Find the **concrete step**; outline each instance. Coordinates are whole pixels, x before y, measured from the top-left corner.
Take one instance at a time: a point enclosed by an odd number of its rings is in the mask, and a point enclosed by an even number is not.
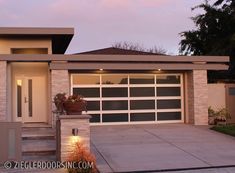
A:
[[[55,133],[56,133],[55,129],[49,128],[45,128],[39,127],[41,128],[37,128],[33,127],[35,128],[23,128],[22,131],[22,139],[25,140],[41,140],[45,139],[46,140],[55,139]]]
[[[35,155],[37,156],[33,155],[34,156],[25,155],[27,156],[22,156],[22,159],[25,161],[56,161],[56,156],[54,155],[50,155],[44,156],[40,155],[42,156]]]
[[[56,149],[56,141],[54,140],[23,140],[22,143],[22,152],[27,152],[32,151],[30,152],[43,151],[51,151]]]
[[[56,146],[55,133],[55,129],[50,128],[46,127],[24,127],[22,131],[22,152],[23,160],[27,160],[27,161],[31,160],[35,161],[39,161],[43,160],[44,161],[49,161],[56,160]]]

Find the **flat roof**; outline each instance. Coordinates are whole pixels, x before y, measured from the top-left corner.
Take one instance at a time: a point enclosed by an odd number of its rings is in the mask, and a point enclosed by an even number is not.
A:
[[[151,55],[87,55],[83,54],[73,55],[56,55],[34,54],[0,54],[0,61],[17,62],[50,62],[50,69],[57,69],[80,70],[95,70],[99,69],[114,70],[155,70],[157,69],[168,70],[227,70],[229,66],[228,67],[229,57],[227,56],[173,56]]]
[[[53,54],[64,54],[70,43],[74,35],[74,28],[60,28],[34,27],[0,27],[0,37],[25,37],[27,38],[38,37],[44,36],[49,37],[52,39],[52,50]]]

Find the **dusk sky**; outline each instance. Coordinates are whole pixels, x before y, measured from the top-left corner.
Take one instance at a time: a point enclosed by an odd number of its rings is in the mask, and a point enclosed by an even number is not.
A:
[[[102,48],[109,47],[116,42],[121,42],[126,41],[140,44],[147,48],[155,46],[164,48],[166,50],[171,54],[177,54],[178,52],[180,38],[179,33],[183,31],[189,30],[194,28],[194,25],[190,18],[196,14],[201,12],[197,10],[192,13],[191,8],[205,1],[203,0],[40,0],[36,1],[26,0],[0,0],[0,20],[1,26],[8,27],[75,27],[75,35],[66,53],[73,53]]]

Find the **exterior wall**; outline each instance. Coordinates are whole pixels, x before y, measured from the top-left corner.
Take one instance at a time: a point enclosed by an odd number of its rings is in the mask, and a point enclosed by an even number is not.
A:
[[[190,71],[187,75],[187,87],[188,107],[188,121],[190,124],[199,125],[207,125],[208,123],[208,95],[207,76],[207,71],[205,70],[192,70],[194,71]]]
[[[69,90],[70,86],[70,83],[68,70],[51,70],[51,97],[53,101],[54,96],[59,93],[64,93],[69,94],[70,88]],[[52,111],[55,110],[55,106],[56,105],[52,104]]]
[[[21,122],[0,122],[0,134],[1,138],[0,143],[0,163],[1,165],[6,161],[12,160],[17,161],[21,161],[22,159],[22,146],[21,148],[22,140],[22,136],[21,130],[22,130],[21,126],[22,126]]]
[[[60,131],[57,135],[57,141],[59,145],[57,145],[57,152],[60,152],[58,153],[57,154],[58,160],[65,161],[68,159],[69,154],[73,151],[74,145],[77,142],[82,142],[86,148],[90,151],[90,127],[89,120],[90,116],[88,115],[67,115],[63,116],[60,116],[58,121],[61,123],[57,123],[57,131]],[[78,129],[78,136],[73,136],[72,131],[74,128]]]
[[[7,119],[7,62],[5,61],[0,61],[0,121],[6,121]]]
[[[213,108],[211,109],[217,110],[222,108],[226,108],[226,95],[225,84],[208,84],[208,106],[210,106]]]
[[[234,105],[235,99],[235,95],[233,91],[231,94],[231,89],[235,90],[235,84],[221,84],[217,83],[219,84],[208,84],[209,96],[208,105],[212,107],[212,109],[216,110],[216,111],[223,108],[226,108],[230,114],[231,118],[232,119],[227,119],[227,122],[230,123],[235,123],[235,109]]]
[[[30,39],[24,38],[13,38],[0,38],[0,46],[1,44],[0,50],[0,54],[11,54],[11,48],[47,48],[48,50],[48,54],[52,54],[52,43],[51,39],[47,38],[34,38]]]

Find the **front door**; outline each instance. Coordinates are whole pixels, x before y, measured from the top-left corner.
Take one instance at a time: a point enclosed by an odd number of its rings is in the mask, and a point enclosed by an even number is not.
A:
[[[47,101],[46,82],[46,78],[42,76],[17,76],[15,78],[14,93],[15,107],[14,112],[15,116],[14,116],[16,121],[29,122],[47,122],[46,116],[47,114]]]

